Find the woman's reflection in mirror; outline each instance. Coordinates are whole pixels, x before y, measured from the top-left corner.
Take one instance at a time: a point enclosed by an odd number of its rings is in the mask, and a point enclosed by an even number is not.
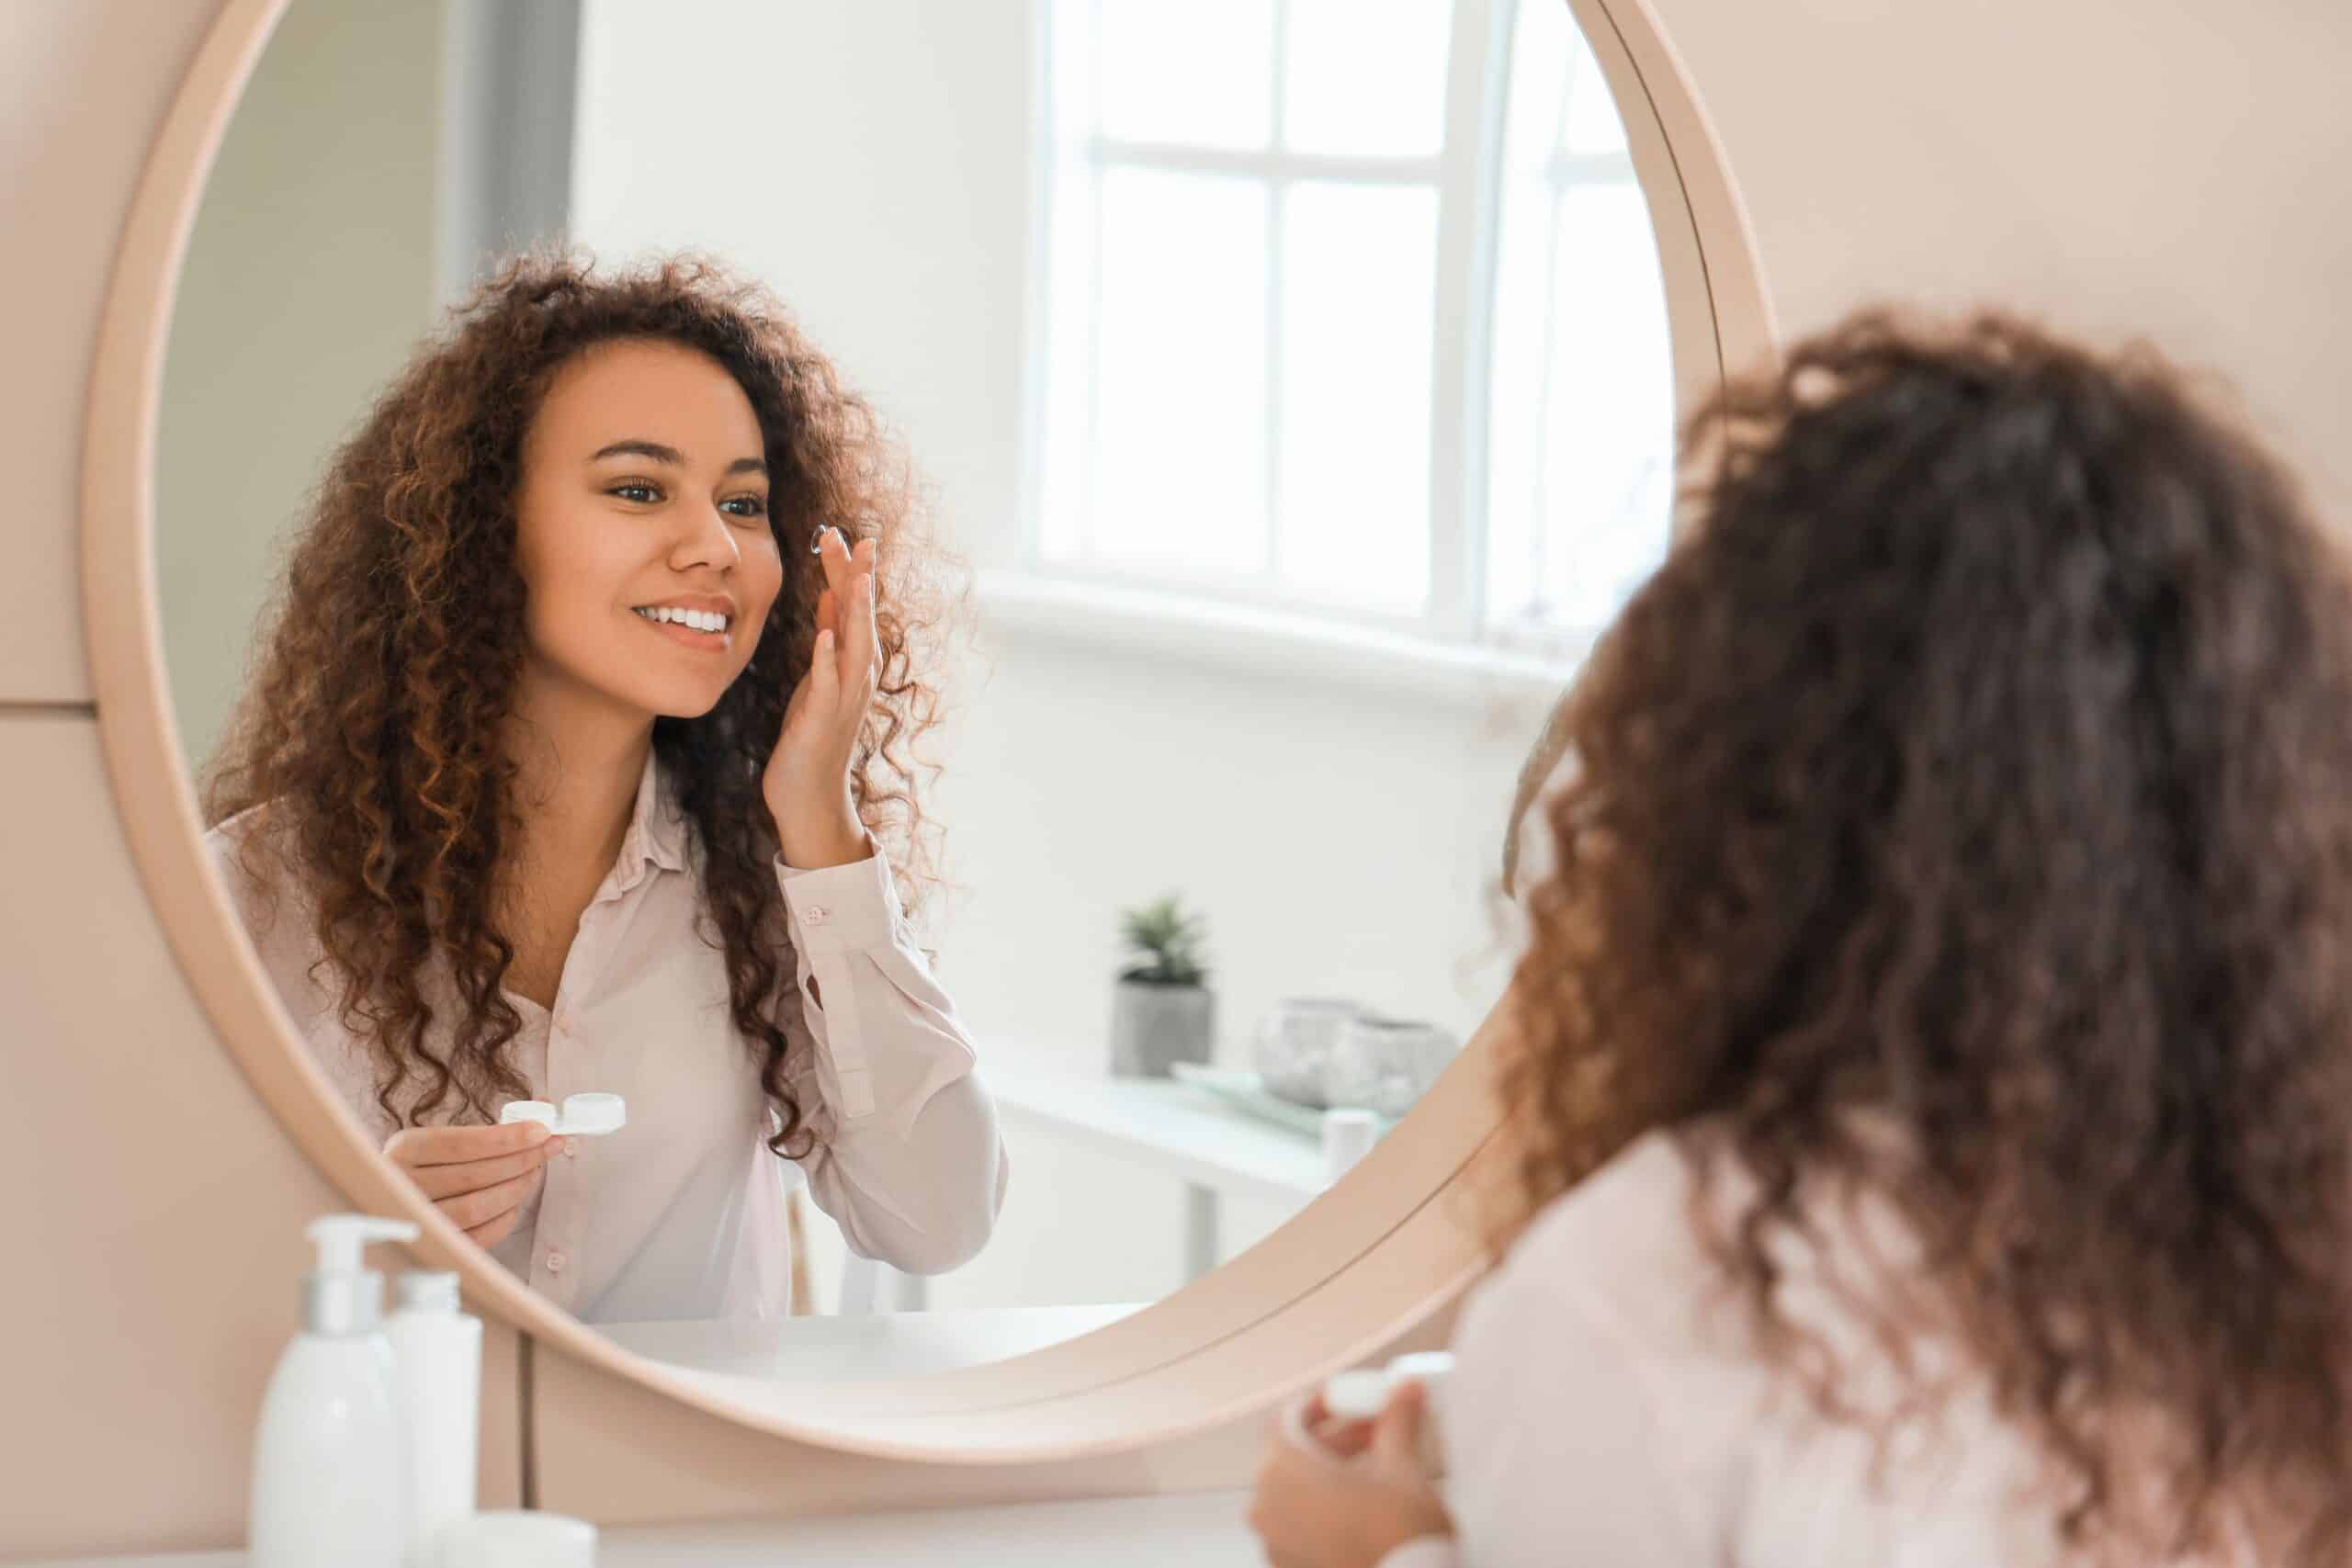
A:
[[[327,464],[294,539],[228,737],[204,774],[209,840],[279,995],[336,1093],[442,1213],[538,1291],[585,1321],[768,1316],[789,1311],[786,1159],[856,1252],[921,1274],[952,1269],[981,1249],[1001,1204],[1008,1166],[972,1044],[909,924],[930,864],[914,745],[939,715],[934,649],[949,604],[943,559],[921,526],[906,464],[869,410],[762,287],[699,255],[605,272],[578,252],[537,251],[499,267],[393,380]],[[495,1123],[506,1101],[619,1093],[627,1128],[594,1140]]]

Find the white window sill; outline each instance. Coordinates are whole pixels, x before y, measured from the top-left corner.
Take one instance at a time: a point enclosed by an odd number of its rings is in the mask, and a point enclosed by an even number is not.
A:
[[[1207,599],[1000,569],[977,573],[976,598],[984,636],[1044,636],[1228,669],[1250,675],[1334,682],[1465,707],[1546,712],[1576,676],[1576,661],[1513,654],[1499,649],[1442,644],[1369,627]]]

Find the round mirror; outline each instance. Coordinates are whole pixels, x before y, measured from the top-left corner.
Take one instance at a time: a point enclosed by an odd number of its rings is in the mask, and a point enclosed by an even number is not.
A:
[[[567,243],[594,255],[600,277],[684,252],[721,257],[880,424],[860,460],[905,457],[918,479],[888,536],[931,581],[960,585],[954,633],[909,653],[910,679],[939,699],[919,781],[934,855],[878,811],[866,859],[797,866],[784,854],[769,933],[776,1059],[731,1017],[725,944],[698,921],[707,825],[680,800],[658,744],[571,881],[483,852],[475,934],[502,955],[471,1003],[417,1010],[404,1044],[370,1033],[323,916],[264,934],[243,892],[232,893],[300,1051],[307,1115],[433,1200],[521,1182],[478,1237],[519,1282],[628,1352],[737,1381],[892,1379],[1000,1359],[1103,1328],[1226,1268],[1278,1251],[1308,1205],[1397,1201],[1412,1185],[1340,1184],[1379,1148],[1486,1019],[1509,971],[1497,918],[1505,845],[1522,767],[1588,642],[1668,543],[1676,406],[1705,391],[1720,367],[1690,214],[1646,101],[1629,133],[1592,47],[1556,2],[1405,0],[1374,15],[1332,0],[1146,6],[1127,0],[938,7],[290,0],[261,53],[211,164],[168,320],[152,524],[168,694],[183,765],[220,803],[241,753],[239,716],[368,654],[317,636],[324,624],[289,564],[369,558],[315,547],[327,521],[363,534],[357,458],[409,449],[382,441],[387,390],[464,328],[452,312],[526,246]],[[723,571],[647,521],[672,490],[726,512],[719,473],[786,465],[724,446],[758,391],[707,353],[614,362],[621,392],[571,435],[622,567],[651,581]],[[417,1132],[493,1125],[508,1103],[618,1095],[619,1126],[562,1137],[527,1179],[469,1143],[447,1158],[401,1157]],[[505,543],[453,558],[447,592],[546,604],[514,497],[456,532]],[[761,634],[807,638],[820,613],[809,543],[825,518],[780,508],[712,535],[811,584],[802,620]],[[416,1109],[402,1094],[449,1063],[445,1032],[504,1010],[485,1092]],[[686,639],[741,637],[619,606],[641,622],[594,656],[614,671],[680,657]],[[513,411],[519,490],[549,428],[564,367]],[[798,1087],[808,1137],[786,1138],[764,1064]],[[381,946],[379,975],[429,972],[446,955],[424,944]],[[710,706],[641,705],[647,730],[687,734]],[[481,645],[560,665],[528,613],[518,638]],[[1613,34],[1602,39],[1620,85],[1640,80]],[[509,907],[495,895],[537,876],[545,889]]]

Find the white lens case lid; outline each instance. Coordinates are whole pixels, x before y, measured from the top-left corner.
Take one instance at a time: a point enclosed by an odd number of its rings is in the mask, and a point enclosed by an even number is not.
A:
[[[617,1131],[627,1124],[624,1097],[612,1093],[582,1092],[565,1098],[560,1113],[552,1102],[532,1100],[511,1101],[502,1109],[499,1119],[500,1125],[537,1121],[559,1136],[600,1135]]]
[[[1351,1420],[1367,1420],[1376,1417],[1385,1405],[1395,1382],[1383,1369],[1366,1369],[1335,1373],[1327,1380],[1322,1391],[1323,1408],[1333,1416]]]
[[[1325,1383],[1322,1393],[1324,1407],[1333,1416],[1353,1420],[1368,1420],[1380,1416],[1399,1382],[1419,1381],[1434,1399],[1440,1394],[1454,1363],[1451,1351],[1424,1351],[1399,1356],[1382,1368],[1358,1370],[1333,1374]]]
[[[568,1096],[563,1102],[561,1119],[555,1131],[563,1135],[599,1135],[620,1130],[627,1122],[624,1099],[616,1093],[584,1092]]]

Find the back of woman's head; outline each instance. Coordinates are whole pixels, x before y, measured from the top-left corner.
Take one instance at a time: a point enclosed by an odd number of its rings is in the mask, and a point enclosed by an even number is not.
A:
[[[1706,1177],[1726,1155],[1756,1178],[1743,1213],[1708,1238],[1746,1292],[1766,1345],[1781,1344],[1770,1244],[1801,1220],[1798,1179],[1826,1178],[1889,1199],[1923,1246],[1922,1294],[2075,1483],[2073,1524],[2095,1537],[2154,1483],[2159,1528],[2205,1531],[2220,1497],[2251,1500],[2335,1562],[2346,1546],[2347,1272],[2352,1272],[2352,599],[2342,567],[2275,463],[2210,412],[2150,354],[2099,357],[1998,318],[1928,333],[1872,315],[1796,348],[1779,375],[1733,387],[1694,423],[1690,528],[1600,645],[1561,717],[1573,771],[1544,807],[1556,869],[1530,897],[1534,939],[1514,981],[1520,1029],[1504,1073],[1523,1150],[1516,1222],[1645,1128],[1680,1122]],[[2126,1455],[2116,1434],[2153,1410],[2165,1441]],[[1854,1130],[1871,1120],[1900,1129],[1901,1157]]]
[[[808,547],[822,524],[880,545],[876,589],[879,688],[850,777],[859,814],[884,833],[912,895],[925,860],[911,743],[938,717],[918,647],[943,615],[933,552],[917,539],[907,466],[878,421],[764,288],[709,259],[689,254],[606,272],[582,254],[544,252],[514,258],[487,278],[391,382],[326,466],[300,529],[229,738],[206,772],[208,823],[266,806],[271,831],[243,835],[241,858],[265,886],[290,874],[306,896],[348,1030],[369,1044],[381,1109],[398,1124],[437,1112],[481,1119],[527,1087],[505,1053],[522,1021],[500,985],[514,957],[502,884],[522,829],[508,728],[526,663],[526,586],[517,561],[517,502],[530,428],[557,374],[599,345],[631,340],[681,345],[718,365],[741,389],[759,425],[783,579],[748,664],[708,713],[655,719],[651,743],[692,832],[704,903],[725,953],[734,1013],[783,1125],[775,1145],[804,1141],[776,1012],[792,977],[772,858],[778,846],[759,784],[794,684],[808,668],[823,570]],[[457,1013],[437,1029],[426,973],[447,973]]]

